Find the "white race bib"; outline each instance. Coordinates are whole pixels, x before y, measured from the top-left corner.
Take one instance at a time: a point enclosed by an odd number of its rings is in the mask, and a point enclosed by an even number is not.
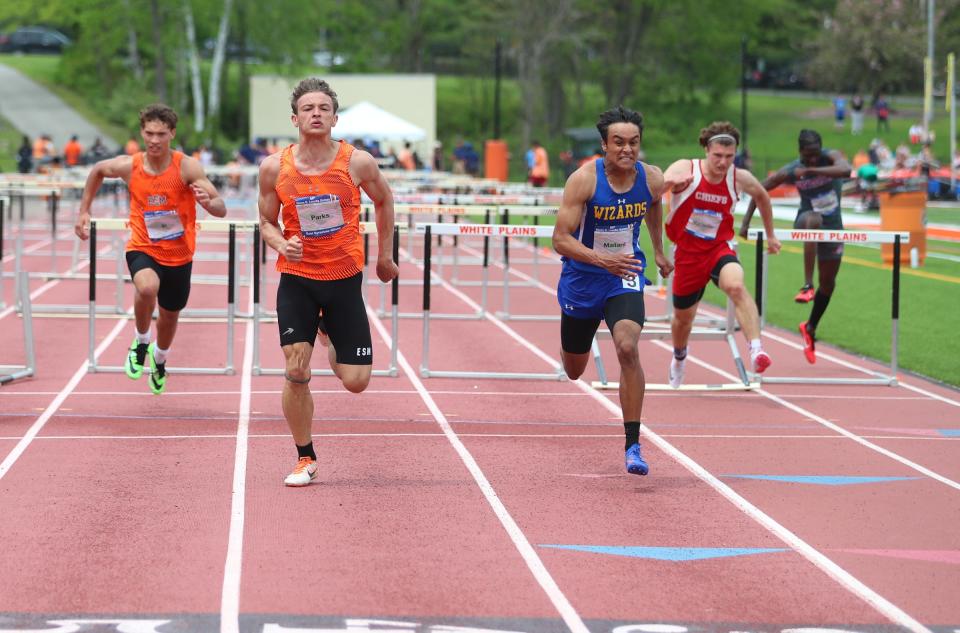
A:
[[[178,214],[175,210],[160,210],[156,211],[144,211],[144,219],[149,239],[153,241],[175,240],[184,235],[184,230]]]
[[[811,203],[813,211],[819,214],[826,215],[832,215],[839,207],[839,200],[834,190],[830,190],[815,197],[811,198]]]
[[[692,212],[685,228],[686,232],[704,240],[712,240],[716,239],[723,218],[723,213],[718,211],[695,208]]]
[[[331,194],[316,195],[294,198],[302,236],[311,238],[322,237],[332,234],[340,230],[345,224],[343,217],[343,211],[338,196]]]
[[[634,255],[633,232],[633,223],[622,227],[611,227],[603,229],[595,229],[593,246],[594,250],[602,253]]]

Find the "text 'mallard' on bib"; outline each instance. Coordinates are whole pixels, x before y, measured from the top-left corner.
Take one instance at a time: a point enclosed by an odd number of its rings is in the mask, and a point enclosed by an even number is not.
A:
[[[340,230],[345,224],[339,197],[333,194],[324,194],[294,198],[302,236],[312,238],[328,236]]]
[[[594,238],[593,247],[595,251],[612,254],[619,254],[634,255],[633,232],[634,225],[632,223],[622,227],[598,228],[594,229]]]
[[[178,239],[184,235],[184,229],[179,216],[176,210],[144,211],[144,219],[149,239],[153,242]]]
[[[712,240],[716,239],[721,224],[723,219],[723,213],[714,210],[700,209],[695,208],[692,212],[685,228],[686,232],[691,234],[701,239]]]

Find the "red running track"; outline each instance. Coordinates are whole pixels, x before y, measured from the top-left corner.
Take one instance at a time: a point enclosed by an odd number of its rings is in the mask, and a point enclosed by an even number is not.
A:
[[[375,378],[364,395],[347,394],[329,377],[314,379],[315,435],[321,466],[319,482],[302,490],[282,487],[296,456],[279,408],[281,377],[252,375],[252,324],[237,324],[237,375],[171,374],[168,393],[160,397],[120,374],[86,374],[87,319],[37,317],[38,376],[0,388],[0,630],[87,631],[600,631],[666,633],[803,629],[951,631],[960,628],[960,458],[960,393],[907,375],[898,387],[767,386],[754,392],[648,392],[644,416],[649,477],[625,475],[617,393],[593,391],[594,368],[580,381],[419,378],[423,331],[421,319],[400,319],[398,377]],[[554,370],[559,342],[557,322],[502,320],[491,315],[475,320],[431,320],[430,369],[542,373]],[[180,327],[170,366],[222,366],[226,352],[223,323],[189,322]],[[555,314],[556,264],[539,262],[540,285],[511,287],[510,307],[513,314]],[[733,368],[725,342],[695,342],[689,382],[729,381]],[[443,281],[432,289],[432,313],[471,313],[482,298],[478,286],[447,286],[453,270],[446,262]],[[778,372],[812,376],[792,333],[769,330],[765,340]],[[120,364],[133,330],[126,320],[100,318],[96,328],[101,363]],[[36,303],[86,303],[86,281],[32,281]],[[816,371],[851,377],[874,365],[824,345]],[[666,383],[667,345],[644,339],[640,353],[650,383]],[[196,284],[190,308],[223,308],[226,292],[218,284]],[[18,318],[0,311],[3,362],[19,353]],[[264,367],[280,366],[275,324],[262,324],[260,358]],[[375,369],[388,368],[389,321],[374,317]],[[401,312],[421,310],[420,285],[401,286]],[[510,264],[515,281],[534,274],[519,247]],[[223,262],[197,261],[195,276],[222,274]],[[655,293],[648,296],[648,313],[663,314],[666,308]],[[420,268],[406,260],[402,279],[419,280]],[[488,308],[501,308],[502,290],[490,288]],[[608,371],[616,381],[613,350],[603,344]],[[479,280],[476,268],[460,267],[460,280]],[[109,304],[113,285],[105,279],[97,287]],[[41,255],[26,264],[38,271],[50,261]],[[369,305],[379,307],[380,290],[369,287]],[[200,248],[221,253],[224,244],[213,239]],[[241,311],[250,305],[249,287],[239,293]],[[467,243],[458,255],[477,254],[479,243]],[[275,278],[263,300],[272,307]],[[97,268],[112,271],[110,255]]]

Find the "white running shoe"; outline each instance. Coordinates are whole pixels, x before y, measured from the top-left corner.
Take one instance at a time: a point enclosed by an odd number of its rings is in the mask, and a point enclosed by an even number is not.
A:
[[[317,462],[309,457],[301,457],[292,473],[285,478],[284,482],[286,486],[299,487],[308,485],[318,475],[318,467]]]
[[[677,389],[682,385],[684,376],[686,358],[679,360],[672,358],[669,370],[669,383],[672,388]]]

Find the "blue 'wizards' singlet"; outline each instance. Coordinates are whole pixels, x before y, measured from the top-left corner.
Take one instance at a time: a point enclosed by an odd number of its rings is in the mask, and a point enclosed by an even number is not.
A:
[[[596,183],[594,194],[584,205],[579,225],[572,235],[584,245],[599,252],[631,254],[645,267],[645,256],[639,245],[639,232],[645,216],[654,199],[647,184],[645,169],[641,162],[636,163],[636,179],[630,190],[623,193],[614,192],[606,177],[602,158],[595,161]],[[563,256],[563,265],[558,290],[558,300],[565,313],[578,318],[599,318],[607,298],[628,292],[642,292],[643,286],[650,283],[642,273],[632,280],[622,279],[599,267]]]

